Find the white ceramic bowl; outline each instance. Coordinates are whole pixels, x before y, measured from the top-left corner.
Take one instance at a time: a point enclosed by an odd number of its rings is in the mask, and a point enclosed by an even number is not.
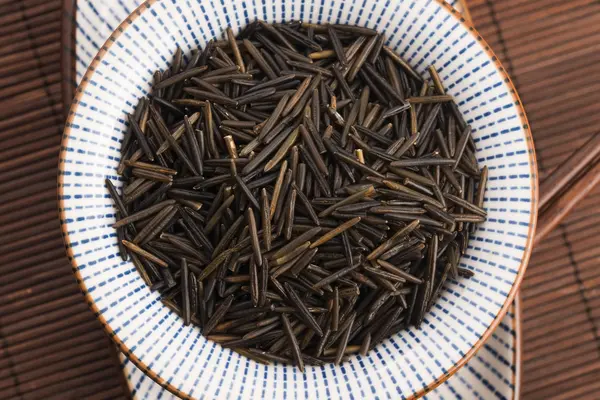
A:
[[[466,399],[489,399],[493,398],[509,400],[518,400],[520,387],[520,337],[518,296],[491,337],[464,366],[464,367],[449,379],[426,395],[423,400]],[[176,396],[172,395],[142,372],[124,356],[120,355],[122,368],[131,393],[134,399],[143,400],[177,400]]]
[[[68,254],[87,301],[121,350],[144,372],[177,395],[204,398],[361,398],[368,397],[407,398],[421,395],[447,379],[472,356],[499,323],[515,294],[529,258],[537,213],[537,176],[533,143],[521,103],[503,68],[475,30],[461,21],[461,15],[440,0],[392,0],[381,2],[346,3],[342,1],[244,1],[218,2],[194,0],[152,0],[145,3],[124,21],[100,50],[78,87],[64,135],[60,159],[59,192],[61,219]],[[472,279],[450,282],[419,330],[412,328],[382,343],[366,357],[357,356],[341,366],[308,368],[304,375],[291,366],[262,366],[204,339],[196,328],[183,326],[179,318],[160,303],[157,293],[150,293],[132,264],[120,260],[113,228],[114,210],[103,183],[105,176],[115,180],[120,145],[125,129],[126,113],[131,112],[139,97],[149,93],[152,70],[166,68],[176,45],[188,52],[220,34],[229,23],[235,32],[254,19],[347,23],[371,27],[385,33],[389,44],[419,71],[434,63],[450,93],[456,97],[460,110],[473,128],[479,162],[488,165],[490,172],[485,204],[489,217],[473,236],[467,252],[460,265],[477,273]]]

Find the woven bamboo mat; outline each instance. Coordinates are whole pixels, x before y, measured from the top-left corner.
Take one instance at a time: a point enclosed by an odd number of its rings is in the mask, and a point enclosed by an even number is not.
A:
[[[0,399],[20,398],[25,399],[88,399],[125,398],[127,393],[122,384],[122,375],[113,349],[98,322],[83,300],[66,258],[59,227],[56,199],[56,168],[63,123],[63,104],[61,98],[60,40],[62,16],[61,0],[0,0]]]
[[[541,179],[545,177],[600,128],[600,2],[592,0],[468,0],[474,24],[496,52],[515,82],[526,109],[534,136]],[[600,270],[597,265],[600,260],[600,189],[596,189],[533,253],[522,287],[522,337],[523,349],[522,397],[526,399],[600,398]]]
[[[0,398],[123,398],[128,395],[122,384],[122,376],[108,342],[93,315],[82,301],[64,254],[56,210],[55,178],[64,107],[61,95],[60,36],[62,17],[60,0],[0,0]],[[495,50],[515,80],[529,116],[536,143],[541,178],[545,177],[593,133],[600,129],[600,50],[600,4],[595,0],[467,0],[474,23]],[[523,377],[522,394],[525,399],[568,398],[600,398],[600,294],[600,235],[599,190],[595,190],[565,222],[538,247],[530,264],[523,286]]]

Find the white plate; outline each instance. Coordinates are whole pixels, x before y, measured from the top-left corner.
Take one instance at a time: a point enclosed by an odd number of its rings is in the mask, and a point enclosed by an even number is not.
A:
[[[423,398],[428,400],[447,399],[487,400],[492,398],[519,400],[520,370],[520,327],[519,302],[518,297],[513,305],[491,337],[467,364],[448,380],[428,394]],[[147,376],[125,357],[121,354],[121,365],[133,397],[138,400],[169,399],[179,399]]]
[[[162,0],[129,21],[114,35],[81,86],[64,135],[59,178],[61,217],[68,253],[87,300],[123,351],[154,378],[171,389],[196,396],[219,397],[226,393],[249,397],[256,386],[273,398],[323,395],[331,389],[333,397],[359,396],[364,390],[390,397],[410,397],[445,381],[474,351],[491,332],[509,306],[528,260],[536,213],[537,181],[532,139],[514,90],[479,38],[472,34],[436,0],[402,0],[347,3],[337,0],[318,4],[313,1],[277,3],[271,11],[280,13],[275,18],[302,18],[317,20],[331,18],[332,12],[343,19],[386,29],[391,46],[405,56],[419,71],[435,61],[450,93],[456,97],[461,111],[472,125],[479,159],[491,168],[485,205],[490,218],[476,233],[460,265],[476,272],[475,278],[450,283],[420,330],[408,329],[378,347],[367,358],[353,358],[346,366],[311,370],[305,376],[283,366],[266,369],[204,339],[195,328],[181,326],[177,317],[160,304],[156,293],[150,293],[129,263],[116,261],[116,239],[110,225],[115,219],[103,183],[104,176],[113,177],[118,157],[118,143],[124,131],[124,115],[148,89],[147,71],[166,66],[166,57],[176,46],[173,34],[177,29],[187,43],[179,43],[187,51],[194,41],[201,44],[221,20],[223,7],[198,0]],[[136,4],[129,0],[81,2],[77,12],[77,74],[79,78],[103,41]],[[475,376],[490,392],[501,392],[503,384],[514,380],[480,355],[481,364],[462,371],[468,398],[485,397],[470,375]],[[247,18],[273,18],[255,1],[233,0],[237,8],[223,2],[235,30]],[[455,395],[463,385],[452,380],[446,392]],[[189,17],[195,20],[194,27],[179,23]],[[128,51],[142,45],[144,52]],[[391,31],[393,26],[403,26],[403,30]],[[493,352],[490,343],[481,348]],[[206,22],[198,21],[205,14]]]
[[[91,61],[105,41],[124,19],[141,4],[144,0],[77,0],[77,9],[75,17],[76,21],[76,84],[78,85],[83,77]],[[458,0],[446,0],[460,12],[462,6]]]

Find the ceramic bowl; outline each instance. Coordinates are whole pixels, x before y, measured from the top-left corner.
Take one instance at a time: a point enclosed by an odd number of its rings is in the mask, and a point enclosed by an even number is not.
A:
[[[493,398],[511,400],[518,400],[520,388],[520,332],[518,296],[493,334],[464,367],[441,385],[428,393],[422,399],[427,400],[464,399],[489,399]],[[134,399],[143,400],[161,399],[166,400],[174,400],[178,398],[156,383],[136,367],[131,361],[121,354],[121,366],[130,391]]]
[[[92,62],[76,92],[64,134],[60,158],[59,191],[61,222],[69,258],[87,301],[118,346],[141,370],[172,392],[184,397],[207,398],[362,398],[366,397],[407,398],[419,396],[440,384],[460,368],[489,337],[506,312],[521,281],[530,253],[537,212],[537,176],[533,144],[524,112],[514,88],[501,65],[481,37],[448,4],[437,0],[390,0],[383,2],[259,1],[255,0],[220,2],[193,0],[150,0],[138,8],[114,32]],[[475,272],[474,278],[449,282],[420,329],[410,329],[383,342],[365,357],[356,356],[341,366],[310,368],[303,374],[289,365],[263,366],[205,339],[196,328],[183,326],[178,316],[162,305],[158,294],[149,291],[131,263],[119,260],[116,235],[111,225],[114,221],[114,209],[103,182],[106,177],[116,180],[120,143],[126,129],[126,113],[131,112],[139,97],[148,94],[153,70],[166,68],[177,45],[187,52],[219,36],[228,24],[236,31],[256,18],[272,22],[295,20],[343,23],[368,26],[386,34],[387,43],[421,72],[433,63],[473,129],[479,163],[488,165],[490,171],[485,203],[489,218],[473,235],[467,252],[461,259],[461,266]]]

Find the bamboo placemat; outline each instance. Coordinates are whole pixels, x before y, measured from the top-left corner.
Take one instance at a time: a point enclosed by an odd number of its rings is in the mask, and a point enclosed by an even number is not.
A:
[[[62,16],[60,0],[0,0],[0,277],[0,398],[94,398],[125,397],[120,373],[100,326],[84,304],[65,257],[56,214],[55,171],[62,127],[63,101],[61,97],[60,34]],[[600,76],[600,4],[595,0],[467,0],[475,24],[497,53],[515,80],[529,116],[535,138],[542,179],[599,128],[600,102],[598,89]],[[564,223],[539,246],[530,264],[523,287],[523,397],[527,399],[564,398],[600,398],[600,342],[598,338],[600,326],[600,270],[596,267],[600,258],[599,209],[600,190],[596,190]]]
[[[541,181],[594,133],[600,130],[600,3],[595,0],[468,0],[474,24],[495,50],[515,82],[526,109],[534,136]],[[600,189],[595,189],[564,222],[537,247],[531,260],[521,289],[522,307],[523,356],[522,393],[524,399],[539,399],[600,398],[600,270],[597,265],[600,260]]]
[[[127,391],[122,386],[122,375],[113,349],[98,322],[83,300],[66,257],[59,227],[56,199],[56,170],[63,123],[63,105],[61,94],[60,42],[62,15],[60,0],[0,0],[0,399],[53,399],[89,399],[126,398]]]

